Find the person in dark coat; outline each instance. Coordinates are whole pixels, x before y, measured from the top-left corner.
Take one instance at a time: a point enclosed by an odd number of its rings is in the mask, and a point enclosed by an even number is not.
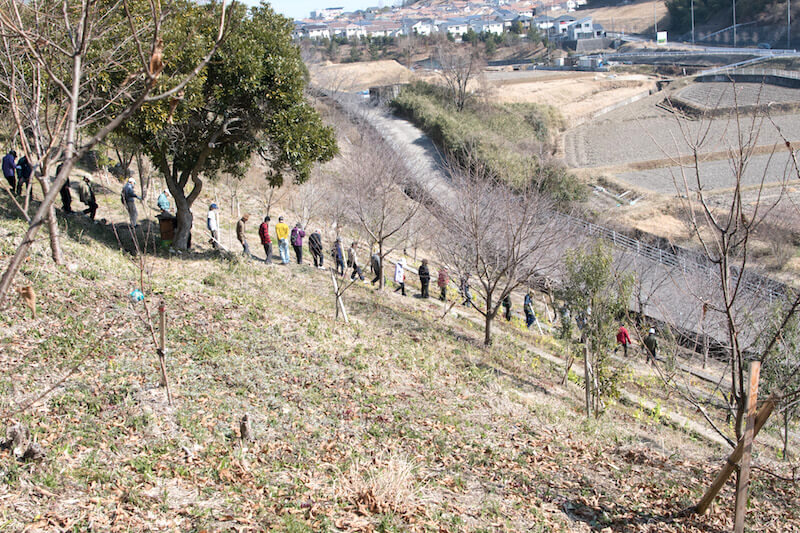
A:
[[[29,185],[33,169],[25,155],[24,155],[17,161],[17,180],[15,194],[19,196],[26,192]]]
[[[423,259],[419,268],[418,271],[421,287],[421,298],[429,298],[429,291],[430,273],[427,259]]]
[[[68,175],[66,180],[60,190],[60,195],[62,203],[62,210],[67,214],[72,214],[71,203],[71,190],[70,192],[71,183]],[[60,174],[64,164],[60,164],[57,168],[57,175]]]
[[[371,282],[373,285],[377,282],[379,282],[382,274],[381,261],[380,254],[377,252],[372,254],[370,264],[371,262],[371,270],[374,276]]]
[[[324,256],[323,251],[323,247],[321,239],[321,233],[319,228],[310,234],[308,243],[310,251],[311,252],[314,266],[321,269],[324,268],[323,263]]]
[[[341,238],[337,237],[335,241],[331,251],[336,271],[340,276],[344,276],[345,269],[344,258],[341,242]]]
[[[91,177],[86,175],[79,184],[78,192],[80,201],[87,205],[87,209],[83,209],[83,213],[88,215],[91,220],[94,220],[98,206],[92,184]]]
[[[269,265],[272,263],[272,249],[271,238],[269,234],[269,224],[270,218],[269,216],[265,216],[264,220],[259,227],[259,237],[265,252],[265,263]]]
[[[530,329],[530,326],[536,322],[536,317],[535,312],[533,308],[533,303],[532,292],[528,290],[524,298],[523,306],[523,310],[525,315],[526,321],[526,327]]]
[[[472,306],[472,296],[470,290],[469,274],[465,274],[461,279],[460,286],[461,293],[464,298],[462,305],[467,306]]]
[[[650,364],[654,364],[657,359],[658,343],[657,339],[655,336],[655,329],[650,327],[648,336],[644,338],[645,351],[647,360]]]
[[[12,191],[15,191],[16,187],[16,153],[14,150],[10,150],[2,159],[2,169],[4,177],[8,181]]]
[[[502,301],[502,306],[504,309],[504,317],[507,321],[511,321],[511,310],[512,304],[510,295],[507,295]]]

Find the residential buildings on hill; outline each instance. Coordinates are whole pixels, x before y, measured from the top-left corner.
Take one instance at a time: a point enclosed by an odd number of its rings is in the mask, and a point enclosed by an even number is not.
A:
[[[370,8],[353,12],[346,12],[340,7],[331,7],[312,12],[309,18],[295,22],[294,38],[299,39],[321,39],[339,37],[354,39],[414,35],[449,34],[457,41],[471,29],[476,33],[501,34],[515,29],[527,31],[532,27],[538,28],[541,35],[551,40],[578,40],[602,37],[606,34],[601,26],[593,23],[591,17],[577,18],[569,14],[587,0],[567,0],[551,2],[545,5],[540,1],[525,0],[513,3],[506,0],[485,0],[479,1],[457,0],[449,3],[414,4],[403,7],[389,8]],[[553,18],[545,14],[550,11],[567,13]]]

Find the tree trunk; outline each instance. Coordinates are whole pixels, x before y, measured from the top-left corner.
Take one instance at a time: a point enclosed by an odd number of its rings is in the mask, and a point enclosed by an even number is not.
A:
[[[484,346],[490,346],[492,341],[491,336],[491,328],[492,318],[491,313],[487,313],[485,317],[485,329]]]
[[[380,259],[379,272],[380,277],[379,278],[379,290],[383,291],[385,287],[385,281],[383,273],[384,271],[384,261],[385,259],[383,249],[383,241],[379,239],[378,244],[378,251]]]
[[[785,409],[783,414],[784,418],[783,423],[784,421],[783,450],[783,461],[788,461],[789,454],[788,449],[788,435],[790,415],[790,409]]]
[[[50,204],[47,214],[47,222],[51,252],[51,256],[55,264],[59,265],[63,265],[63,253],[60,244],[60,237],[59,230],[56,218],[55,208],[53,203]],[[43,197],[46,196],[49,190],[49,185],[47,182],[47,176],[45,175],[39,179],[40,184],[43,193]]]
[[[177,229],[173,243],[173,247],[178,250],[189,250],[189,242],[193,221],[193,215],[191,211],[190,206],[185,200],[180,201],[175,197],[176,203]]]

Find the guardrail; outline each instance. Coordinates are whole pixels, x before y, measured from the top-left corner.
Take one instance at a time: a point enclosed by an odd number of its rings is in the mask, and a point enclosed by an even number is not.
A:
[[[684,273],[699,274],[709,277],[718,277],[717,267],[705,257],[685,249],[675,247],[681,253],[674,253],[632,238],[609,228],[604,227],[591,222],[564,214],[557,213],[554,215],[574,227],[582,228],[587,235],[600,237],[608,241],[614,246],[627,250],[647,259],[669,267],[680,269]],[[747,292],[771,304],[784,299],[788,293],[788,287],[784,284],[751,272],[745,272],[741,282],[741,287]],[[740,275],[738,267],[731,267],[732,273],[732,281],[737,282]]]

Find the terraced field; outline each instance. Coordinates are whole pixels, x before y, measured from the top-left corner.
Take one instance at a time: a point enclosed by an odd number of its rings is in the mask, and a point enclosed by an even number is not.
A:
[[[800,143],[800,121],[798,115],[788,113],[769,116],[740,116],[730,115],[700,119],[687,119],[658,106],[664,99],[664,94],[657,94],[601,116],[568,132],[564,138],[565,160],[570,167],[592,169],[616,176],[633,187],[667,194],[676,192],[671,175],[680,175],[680,165],[688,164],[695,149],[702,159],[701,170],[707,188],[712,189],[731,187],[731,174],[728,162],[730,150],[739,146],[739,138],[746,142],[750,138],[756,149],[744,178],[751,183],[765,173],[768,183],[782,182],[789,157],[784,147],[784,139]],[[754,102],[759,98],[800,98],[800,91],[771,86],[760,93],[752,87],[744,87],[735,97]],[[702,87],[690,86],[684,94],[701,101],[734,99],[733,92],[709,83]]]

